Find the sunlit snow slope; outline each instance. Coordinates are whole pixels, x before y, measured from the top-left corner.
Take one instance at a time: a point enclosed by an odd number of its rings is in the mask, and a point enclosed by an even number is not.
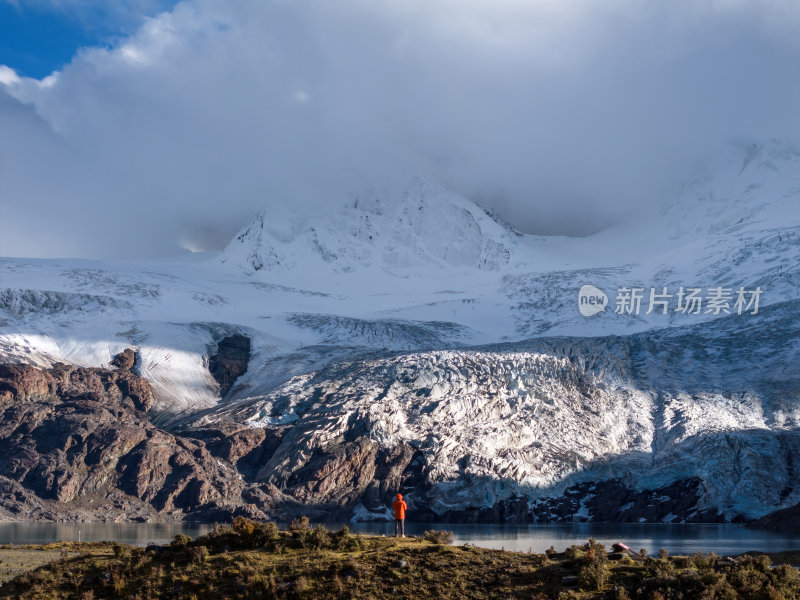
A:
[[[469,506],[483,506],[485,519],[534,519],[687,520],[751,518],[800,501],[800,468],[791,460],[800,447],[800,152],[784,143],[731,147],[706,175],[693,181],[666,208],[582,239],[521,235],[469,201],[422,177],[399,189],[359,194],[337,212],[275,222],[263,210],[217,255],[148,262],[3,259],[0,263],[0,360],[102,366],[127,346],[138,350],[136,369],[151,382],[157,398],[158,423],[187,427],[230,420],[280,433],[280,441],[251,477],[299,502],[339,502],[357,518],[380,517],[385,494],[378,468],[346,498],[320,497],[296,485],[314,459],[345,443],[371,444],[385,453],[401,448],[408,459],[396,475],[417,510],[458,520]],[[208,366],[220,340],[236,333],[252,341],[248,368],[223,399]],[[725,310],[688,314],[675,310],[679,288],[727,288],[734,294]],[[578,311],[578,289],[591,283],[609,296],[606,310],[587,318]],[[619,288],[644,288],[639,314],[614,312]],[[734,303],[737,289],[760,290],[759,306],[737,313]],[[671,294],[666,315],[658,307],[647,314],[651,287]]]

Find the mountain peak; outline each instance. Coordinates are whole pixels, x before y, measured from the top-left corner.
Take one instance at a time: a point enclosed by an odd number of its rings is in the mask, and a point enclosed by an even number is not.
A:
[[[302,264],[304,268],[316,266],[343,272],[369,267],[379,267],[390,271],[424,267],[469,267],[495,271],[509,262],[515,237],[513,230],[499,223],[488,213],[467,199],[447,189],[428,177],[416,176],[402,186],[379,191],[369,190],[353,196],[352,200],[335,213],[282,222],[271,221],[269,213],[262,211],[244,228],[239,232],[222,253],[221,262],[237,264],[248,271],[274,271],[291,270]]]
[[[736,231],[760,223],[785,224],[789,216],[796,217],[798,213],[797,204],[798,194],[797,175],[800,170],[800,150],[789,142],[771,140],[766,142],[742,142],[728,145],[725,152],[721,152],[712,164],[706,165],[702,174],[688,183],[673,202],[662,210],[664,228],[673,239]]]

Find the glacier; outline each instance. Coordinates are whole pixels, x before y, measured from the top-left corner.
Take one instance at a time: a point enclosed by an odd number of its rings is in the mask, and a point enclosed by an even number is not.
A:
[[[423,176],[396,188],[358,193],[336,212],[275,221],[263,210],[220,253],[146,261],[0,259],[0,362],[101,367],[127,347],[136,350],[136,372],[150,382],[156,401],[150,417],[158,426],[212,447],[219,442],[217,430],[243,427],[264,433],[238,467],[251,489],[251,501],[277,513],[290,508],[363,519],[385,518],[385,504],[398,487],[418,515],[441,520],[750,520],[800,502],[800,470],[794,459],[800,446],[800,151],[788,143],[773,142],[728,148],[710,170],[692,181],[667,205],[584,238],[523,235],[477,205]],[[649,289],[715,288],[762,290],[758,312],[646,313]],[[222,339],[245,335],[251,342],[247,368],[224,396],[208,366]],[[578,290],[584,283],[596,286],[612,298],[606,310],[587,319],[578,312]],[[645,290],[640,314],[619,314],[614,310],[613,293],[627,286]]]

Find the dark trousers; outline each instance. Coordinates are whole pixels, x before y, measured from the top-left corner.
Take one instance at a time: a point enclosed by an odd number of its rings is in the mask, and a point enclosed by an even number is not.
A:
[[[398,530],[399,528],[400,535],[405,535],[405,531],[404,526],[405,520],[404,518],[402,519],[395,519],[395,525],[394,534],[396,538],[398,535]]]

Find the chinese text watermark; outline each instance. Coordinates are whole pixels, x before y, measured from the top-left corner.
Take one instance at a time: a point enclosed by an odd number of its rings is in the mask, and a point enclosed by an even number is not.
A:
[[[720,286],[705,288],[680,286],[677,290],[667,288],[623,287],[617,289],[614,311],[617,314],[634,315],[655,313],[665,315],[670,313],[719,315],[726,314],[757,314],[762,290],[759,286],[751,290],[740,286],[737,290]],[[609,303],[607,295],[597,287],[588,284],[581,287],[578,296],[578,303],[581,314],[588,317],[606,310]]]

